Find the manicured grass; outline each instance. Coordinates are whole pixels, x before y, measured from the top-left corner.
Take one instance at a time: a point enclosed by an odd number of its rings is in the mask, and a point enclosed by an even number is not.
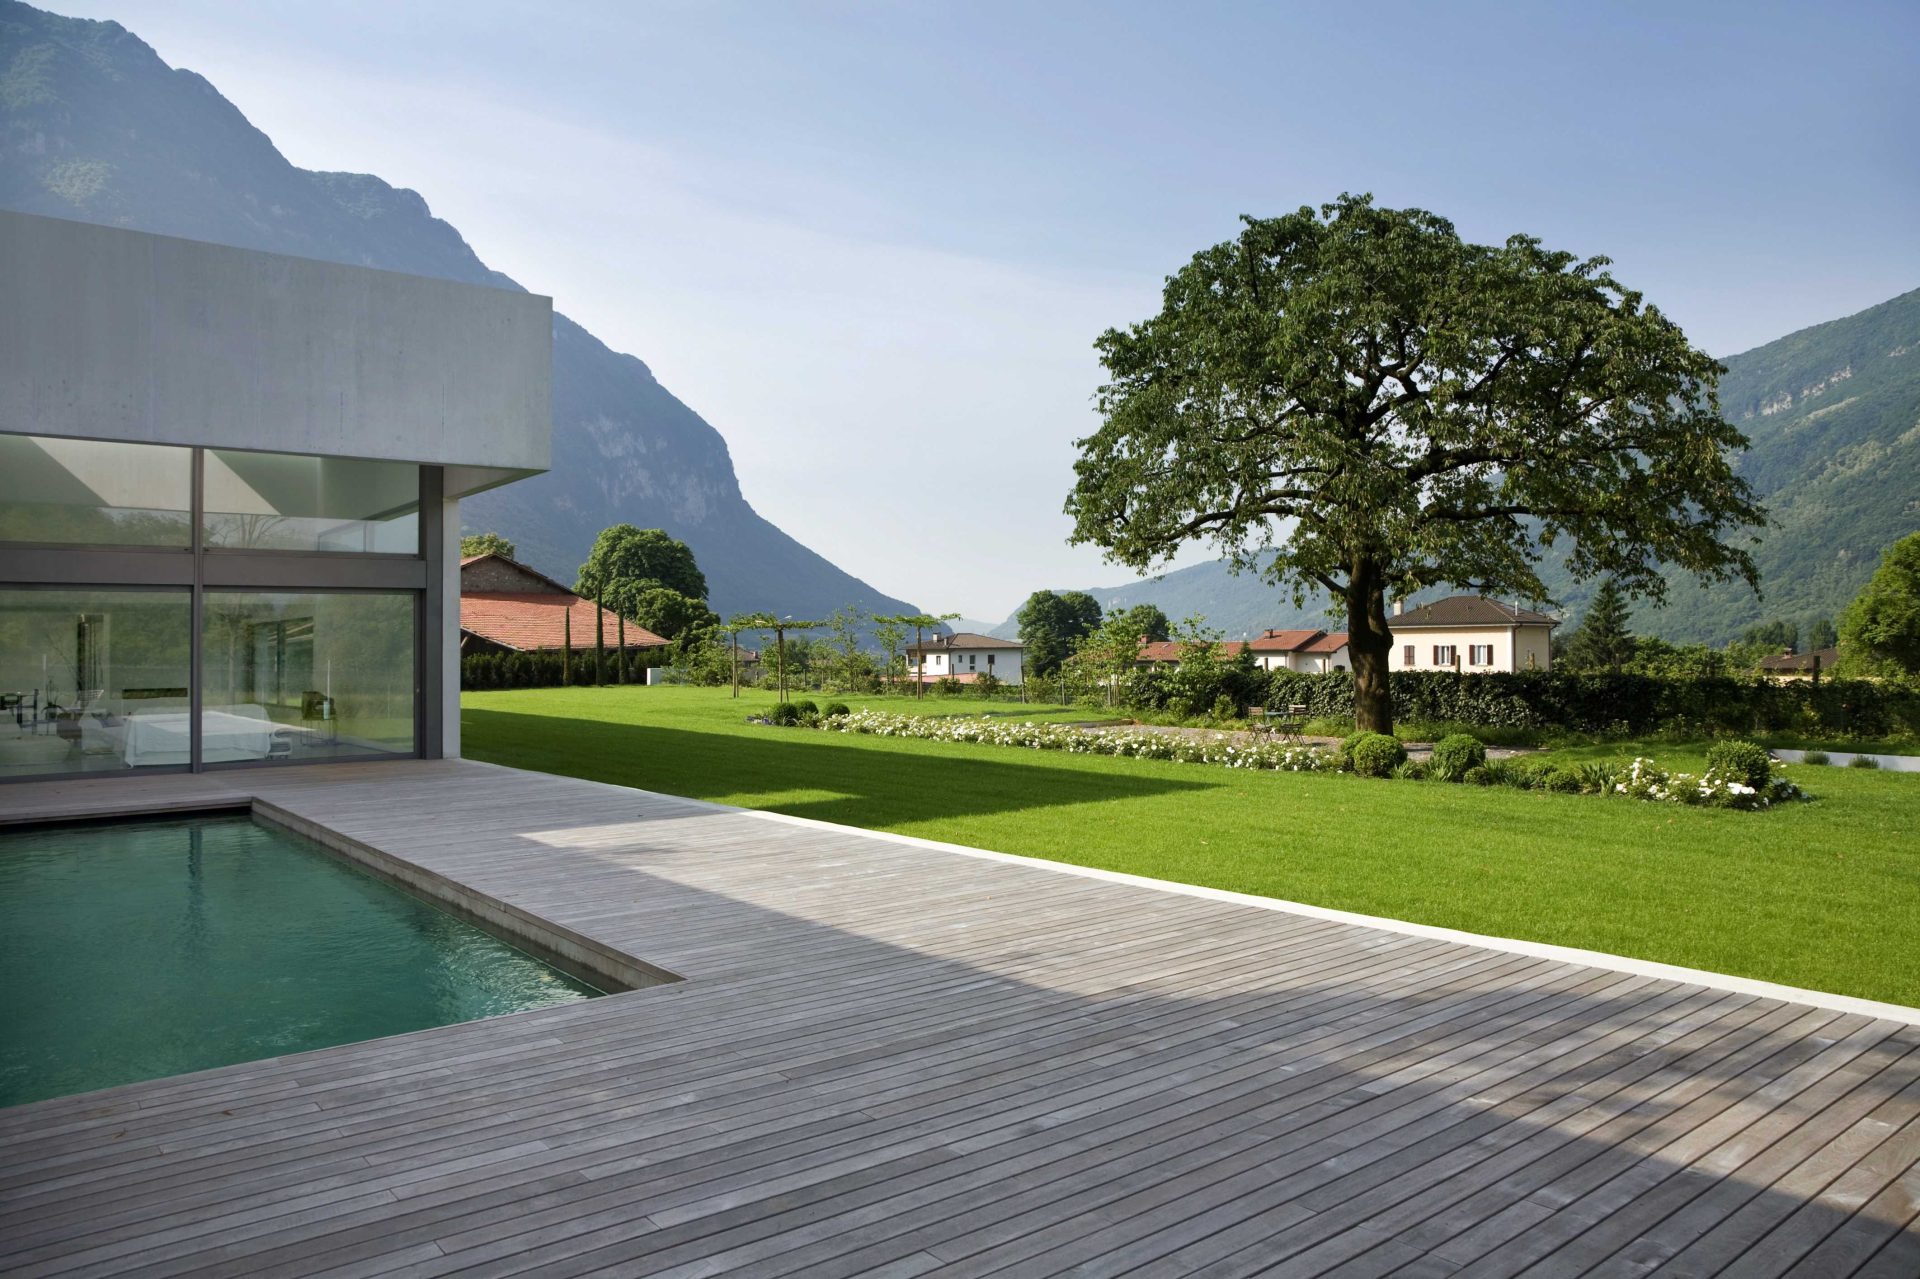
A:
[[[1791,772],[1819,800],[1761,813],[1693,809],[1608,798],[1311,774],[1249,773],[1205,766],[763,727],[743,722],[775,701],[769,693],[683,688],[614,688],[468,693],[463,700],[464,753],[494,762],[994,849],[1485,933],[1577,946],[1917,1006],[1920,1002],[1920,776],[1804,766]],[[1582,760],[1647,753],[1670,767],[1700,768],[1705,745],[1656,744],[1573,747],[1557,754]],[[846,697],[849,705],[899,710],[901,699]],[[980,705],[947,701],[940,709],[963,713]]]

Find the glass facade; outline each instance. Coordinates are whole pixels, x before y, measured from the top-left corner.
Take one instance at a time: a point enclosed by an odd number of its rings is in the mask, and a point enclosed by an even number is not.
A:
[[[191,596],[189,590],[23,589],[0,587],[0,777],[116,771],[145,766],[187,763],[191,643]]]
[[[414,753],[415,747],[415,599],[408,593],[207,592],[203,614],[202,751],[207,763],[279,758],[292,760]]]
[[[328,458],[209,449],[205,451],[204,538],[209,549],[254,549],[308,552],[416,554],[419,546],[419,468],[410,464],[354,459]]]
[[[191,543],[192,450],[178,447],[0,434],[0,542],[188,548]]]
[[[440,539],[440,472],[411,464],[73,440],[0,433],[0,780],[154,768],[204,768],[438,753],[441,600],[426,547]],[[422,682],[435,684],[435,699],[422,699]]]

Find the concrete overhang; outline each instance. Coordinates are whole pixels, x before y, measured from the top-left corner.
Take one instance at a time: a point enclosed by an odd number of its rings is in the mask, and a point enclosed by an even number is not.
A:
[[[552,305],[545,296],[236,248],[0,210],[0,432],[415,462],[445,467],[446,496],[464,495],[546,470],[550,464]]]

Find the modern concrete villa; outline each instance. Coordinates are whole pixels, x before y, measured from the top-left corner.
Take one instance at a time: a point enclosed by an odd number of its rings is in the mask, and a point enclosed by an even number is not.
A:
[[[458,498],[548,466],[551,306],[545,298],[0,212],[0,999],[0,1272],[9,1275],[855,1275],[1920,1275],[1920,1011],[1561,947],[1476,936],[460,760]]]

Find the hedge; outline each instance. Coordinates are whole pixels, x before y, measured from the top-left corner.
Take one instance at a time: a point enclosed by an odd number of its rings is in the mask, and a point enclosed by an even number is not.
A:
[[[519,652],[485,652],[464,655],[461,659],[461,689],[466,690],[489,690],[562,686],[562,658],[558,649]],[[648,667],[665,663],[664,651],[628,649],[625,683],[644,684]],[[568,684],[584,686],[593,684],[593,653],[588,650],[574,652]],[[603,652],[604,684],[619,683],[616,667],[620,654],[610,647]]]
[[[1682,730],[1716,733],[1798,732],[1870,737],[1920,733],[1920,692],[1901,686],[1858,680],[1782,681],[1730,678],[1674,678],[1634,675],[1590,675],[1543,671],[1473,674],[1438,671],[1391,672],[1389,679],[1395,721],[1538,729],[1557,728],[1579,732]],[[1311,717],[1347,718],[1353,715],[1353,682],[1349,672],[1316,674],[1276,671],[1268,676],[1268,705],[1305,704]]]

